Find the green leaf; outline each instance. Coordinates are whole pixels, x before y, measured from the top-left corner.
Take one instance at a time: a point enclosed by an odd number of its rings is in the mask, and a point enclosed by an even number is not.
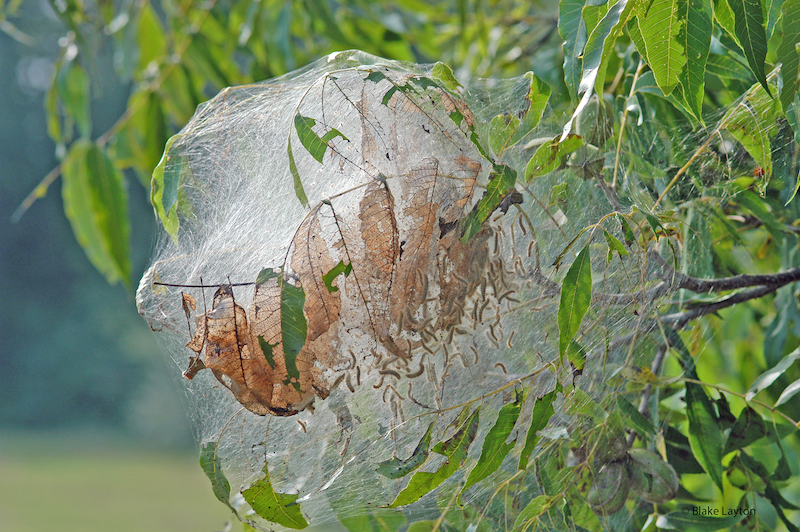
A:
[[[461,86],[450,67],[442,62],[440,61],[435,63],[431,71],[431,76],[435,81],[439,82],[442,86],[451,91],[456,91]]]
[[[159,20],[151,4],[149,2],[142,5],[138,22],[137,37],[139,52],[139,64],[138,68],[139,72],[145,72],[151,62],[157,60],[164,53],[166,41],[163,29]]]
[[[769,96],[770,94],[765,73],[765,62],[767,50],[767,41],[761,2],[757,0],[727,0],[734,14],[734,29],[736,37],[745,54],[749,65],[756,78]]]
[[[616,216],[620,224],[623,236],[627,245],[630,246],[635,242],[635,237],[631,227],[623,214],[617,213]]]
[[[345,140],[349,140],[340,132],[334,128],[330,129],[321,139],[312,129],[316,123],[315,119],[303,116],[298,112],[294,119],[296,131],[299,139],[308,152],[320,163],[322,163],[325,152],[328,147],[328,142],[339,136]]]
[[[183,157],[170,156],[170,150],[173,145],[182,135],[178,134],[170,138],[167,142],[161,159],[153,171],[151,183],[151,202],[157,215],[168,234],[172,237],[173,241],[177,242],[177,234],[179,227],[179,222],[177,211],[178,188],[181,174],[183,170]]]
[[[723,456],[735,450],[741,449],[762,438],[768,435],[768,431],[763,420],[759,414],[748,405],[742,411],[732,427],[727,439],[723,452]]]
[[[447,460],[434,472],[416,472],[411,478],[407,486],[398,495],[389,507],[393,508],[415,502],[438,486],[457,471],[461,466],[466,458],[469,447],[477,434],[480,407],[478,407],[453,436],[445,442],[440,442],[434,446],[433,451],[445,456]]]
[[[575,387],[571,393],[567,394],[565,404],[565,411],[571,415],[583,415],[588,417],[597,422],[601,422],[608,417],[608,413],[601,407],[599,403],[590,396],[582,389]]]
[[[586,4],[586,0],[559,0],[558,29],[560,35],[563,39],[564,62],[563,66],[565,82],[572,100],[576,100],[581,77],[581,55],[587,39],[587,31],[586,24],[582,16],[582,10]]]
[[[562,283],[560,301],[558,311],[559,341],[559,353],[563,357],[570,343],[579,329],[582,320],[589,307],[592,289],[591,263],[589,251],[589,243],[587,243],[578,255],[568,271]]]
[[[787,402],[789,400],[800,391],[800,379],[798,379],[785,388],[779,397],[774,406],[776,407]]]
[[[429,426],[426,432],[409,458],[404,460],[395,458],[379,463],[376,472],[388,478],[394,479],[403,477],[420,467],[424,463],[427,458],[432,435],[432,430],[437,420],[434,420]]]
[[[534,404],[532,414],[531,424],[528,430],[524,446],[520,456],[518,468],[522,470],[527,468],[529,457],[541,437],[536,434],[545,427],[554,412],[553,403],[556,397],[557,393],[562,388],[558,384],[556,389],[542,397],[537,399]]]
[[[710,49],[712,33],[712,9],[710,0],[697,0],[682,3],[680,10],[686,9],[685,22],[678,37],[679,41],[686,52],[687,61],[679,77],[679,81],[683,98],[696,119],[702,122],[702,107],[704,95],[704,79],[706,64]]]
[[[512,137],[518,128],[520,123],[519,119],[511,113],[505,113],[496,116],[492,119],[489,125],[489,141],[490,147],[495,154],[499,155],[504,151]]]
[[[101,148],[89,141],[82,140],[74,143],[62,164],[62,193],[65,214],[70,221],[75,237],[92,263],[111,283],[121,280],[130,288],[131,265],[130,254],[130,226],[128,217],[127,194],[123,176]]]
[[[299,498],[299,494],[286,494],[273,491],[269,477],[268,467],[265,463],[263,470],[265,477],[240,493],[257,514],[268,521],[282,525],[292,529],[303,529],[309,525],[303,516],[299,505],[295,501]]]
[[[524,393],[517,389],[514,402],[504,405],[500,410],[496,421],[485,437],[480,457],[477,463],[470,472],[465,484],[461,491],[462,494],[471,486],[487,477],[498,469],[507,455],[516,444],[516,440],[506,444],[506,439],[510,435],[519,416],[524,398]]]
[[[720,122],[721,128],[723,127],[736,138],[764,171],[768,178],[772,173],[772,166],[770,138],[777,130],[776,120],[780,114],[779,103],[775,100],[759,85],[755,85],[747,93],[743,99],[727,113]]]
[[[607,230],[603,229],[605,238],[606,238],[608,246],[608,262],[613,258],[613,252],[617,252],[620,257],[629,255],[629,252],[627,250],[619,240],[608,232]]]
[[[296,361],[299,354],[307,338],[307,322],[303,312],[305,300],[305,294],[301,286],[294,287],[281,276],[281,314],[282,344],[288,378],[295,379],[298,384],[300,380],[300,373]]]
[[[217,442],[211,441],[204,444],[201,448],[199,462],[202,469],[211,482],[213,492],[219,501],[228,506],[233,512],[237,512],[230,503],[230,485],[222,470],[220,458],[217,454]]]
[[[339,275],[344,274],[346,278],[352,272],[352,263],[345,264],[341,259],[338,264],[327,273],[322,276],[322,279],[327,289],[328,293],[332,293],[338,291],[338,287],[332,285],[333,280]]]
[[[74,120],[78,127],[80,135],[83,139],[90,139],[92,128],[90,102],[90,79],[84,68],[78,62],[72,61],[64,64],[62,68],[58,71],[55,83],[58,89],[58,95],[62,102],[65,114]]]
[[[784,373],[800,356],[800,347],[786,356],[777,364],[772,368],[763,373],[753,382],[745,396],[745,400],[749,402],[759,393],[768,387]]]
[[[800,54],[797,50],[796,43],[800,42],[800,0],[786,0],[782,6],[782,37],[777,50],[777,60],[782,63],[781,72],[783,83],[780,95],[780,99],[784,113],[789,114],[789,110],[798,90],[798,75],[800,71]]]
[[[657,526],[661,529],[666,529],[689,530],[699,532],[709,532],[726,529],[729,529],[738,523],[745,517],[743,513],[736,515],[720,517],[713,517],[706,515],[700,515],[700,509],[687,507],[688,512],[685,516],[683,511],[675,511],[658,517]]]
[[[687,61],[687,51],[684,45],[679,41],[679,34],[686,25],[685,13],[680,12],[678,0],[653,0],[645,16],[639,17],[639,27],[646,46],[648,62],[659,87],[665,95],[669,95],[678,84],[680,75]]]
[[[686,413],[689,423],[689,440],[693,454],[718,487],[722,490],[722,452],[723,448],[722,433],[711,403],[707,395],[700,385],[693,383],[686,383]]]
[[[643,436],[652,435],[656,435],[656,429],[652,422],[639,412],[637,408],[621,395],[616,395],[616,402],[621,414],[631,427]]]
[[[549,510],[554,501],[554,497],[550,497],[546,495],[539,495],[530,501],[517,516],[511,532],[522,532],[527,527]],[[530,529],[535,530],[536,526]]]
[[[291,136],[288,142],[288,148],[287,146],[289,160],[290,170],[293,177],[293,182],[296,196],[304,207],[308,207],[308,200],[303,187],[301,178],[295,162],[291,142]]]
[[[540,121],[545,109],[551,94],[551,88],[540,78],[532,72],[528,72],[523,76],[529,80],[530,86],[526,99],[530,104],[523,118],[523,122],[527,131],[534,128]]]
[[[569,134],[562,142],[558,136],[539,146],[534,154],[526,166],[525,175],[525,181],[529,182],[534,178],[546,175],[560,167],[565,160],[566,156],[580,148],[584,143],[583,138],[574,134]]]
[[[466,242],[479,231],[483,223],[500,204],[504,197],[515,190],[516,179],[517,177],[516,171],[509,166],[502,164],[495,164],[492,171],[489,176],[489,181],[485,192],[480,200],[466,218],[464,223],[463,230],[462,241]]]
[[[605,77],[605,71],[608,63],[608,59],[614,51],[616,39],[620,36],[631,15],[632,10],[637,6],[639,0],[618,0],[606,13],[590,33],[583,54],[583,73],[579,93],[585,90],[588,95],[593,85],[596,94],[602,94]]]

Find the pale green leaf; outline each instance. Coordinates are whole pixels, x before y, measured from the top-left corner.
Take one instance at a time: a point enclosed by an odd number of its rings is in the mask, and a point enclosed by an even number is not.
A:
[[[798,379],[785,388],[779,397],[774,406],[776,407],[787,402],[789,400],[800,391],[800,379]]]
[[[179,139],[181,135],[175,135],[168,140],[161,159],[153,171],[151,182],[151,202],[159,219],[167,232],[176,242],[179,225],[179,221],[177,213],[177,204],[180,175],[183,169],[182,158],[169,153],[174,143]]]
[[[550,497],[545,495],[540,495],[531,500],[518,515],[514,523],[514,527],[512,528],[512,532],[521,532],[527,529],[534,530],[538,527],[527,528],[546,512],[550,509],[554,501],[554,497]]]
[[[211,482],[212,486],[212,491],[219,501],[223,503],[235,512],[235,510],[230,503],[230,485],[222,470],[220,458],[217,454],[217,441],[211,441],[206,443],[202,446],[199,461],[202,469]]]
[[[582,137],[574,134],[570,134],[562,141],[560,137],[556,137],[538,147],[526,166],[525,175],[525,181],[528,182],[537,177],[543,176],[559,168],[564,162],[566,156],[580,148],[584,143]]]
[[[520,122],[517,117],[510,113],[505,113],[496,116],[492,119],[489,125],[489,143],[490,147],[495,154],[500,155],[506,148],[510,140],[519,126]]]

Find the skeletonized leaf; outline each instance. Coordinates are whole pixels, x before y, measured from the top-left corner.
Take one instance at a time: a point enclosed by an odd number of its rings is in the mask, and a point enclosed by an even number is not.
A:
[[[478,407],[453,436],[445,442],[439,442],[434,446],[433,451],[445,456],[447,460],[434,472],[418,472],[413,475],[405,489],[403,489],[389,506],[392,508],[412,503],[416,501],[437,487],[459,469],[466,458],[468,449],[477,434],[480,407]]]
[[[420,467],[424,463],[427,458],[432,435],[432,430],[437,420],[434,420],[429,426],[426,432],[409,458],[404,460],[395,457],[395,458],[379,463],[376,472],[388,478],[394,479],[403,477]]]
[[[268,468],[266,463],[263,470],[265,477],[240,493],[257,514],[268,521],[294,529],[303,529],[309,525],[301,512],[300,505],[294,502],[299,498],[299,494],[286,494],[273,491],[269,477]]]
[[[577,332],[591,300],[592,285],[591,264],[589,250],[589,243],[587,243],[578,255],[568,271],[562,283],[560,303],[558,310],[559,340],[559,350],[561,357],[565,354],[570,343]]]
[[[763,373],[753,382],[745,396],[745,401],[750,401],[759,393],[768,387],[784,373],[800,356],[800,347],[786,356],[777,364],[772,368]]]
[[[554,412],[553,403],[560,388],[560,384],[555,390],[536,400],[533,407],[531,424],[528,430],[524,446],[520,456],[518,468],[522,470],[526,469],[530,455],[540,438],[537,433],[545,427]]]
[[[235,510],[229,502],[230,496],[230,485],[221,468],[221,462],[217,452],[217,442],[213,441],[206,443],[202,446],[199,461],[202,469],[211,482],[213,492],[219,501],[228,506],[231,510],[235,512]]]
[[[129,287],[131,270],[130,251],[130,227],[128,217],[127,194],[122,173],[115,167],[104,151],[94,143],[87,141],[76,141],[62,163],[62,193],[65,213],[69,219],[76,238],[95,267],[104,274],[109,282],[121,280]]]
[[[761,2],[757,0],[727,0],[734,14],[734,29],[736,37],[745,54],[749,65],[756,78],[769,95],[769,88],[767,84],[765,72],[765,62],[767,50],[767,41]]]
[[[322,279],[329,293],[337,292],[339,288],[332,285],[333,280],[339,275],[344,274],[346,278],[352,270],[352,263],[345,264],[341,259],[335,267],[322,276]]]
[[[645,17],[639,17],[639,27],[646,46],[648,62],[655,77],[656,83],[665,95],[670,95],[679,82],[679,76],[687,61],[687,51],[684,45],[678,39],[680,31],[686,24],[685,14],[680,12],[678,0],[654,0],[650,6]]]
[[[689,422],[689,439],[692,451],[695,457],[716,484],[722,491],[722,452],[723,448],[722,433],[710,400],[701,386],[690,382],[686,384],[686,412]]]
[[[499,468],[504,459],[515,445],[516,440],[506,444],[506,440],[511,432],[519,416],[524,398],[524,394],[521,390],[517,390],[514,402],[505,405],[501,408],[496,421],[486,436],[478,462],[471,471],[461,492],[462,493],[472,485],[487,477]]]

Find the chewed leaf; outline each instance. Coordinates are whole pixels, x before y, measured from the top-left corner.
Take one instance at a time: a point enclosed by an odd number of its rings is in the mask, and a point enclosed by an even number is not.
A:
[[[432,435],[432,430],[437,420],[434,420],[429,426],[426,432],[409,458],[404,460],[394,458],[380,463],[377,468],[376,472],[388,478],[394,479],[403,477],[420,467],[424,463],[427,458]]]
[[[561,296],[558,312],[559,338],[559,352],[563,357],[580,326],[582,320],[589,307],[592,289],[592,283],[591,264],[589,252],[589,244],[587,243],[578,255],[568,271],[562,283]]]
[[[506,444],[506,440],[511,433],[519,416],[525,393],[517,389],[514,402],[505,405],[501,408],[497,419],[484,440],[480,458],[477,463],[471,471],[461,492],[465,491],[471,486],[488,476],[498,469],[507,455],[516,444],[516,439]]]
[[[168,234],[176,241],[179,224],[177,213],[178,187],[181,171],[183,170],[182,157],[176,169],[169,150],[180,137],[179,133],[168,140],[161,159],[153,172],[151,183],[151,203]]]
[[[268,467],[265,465],[263,470],[265,477],[240,493],[257,514],[267,520],[293,529],[303,529],[309,525],[301,512],[300,505],[295,503],[300,495],[275,492],[269,479]]]
[[[528,162],[525,172],[525,181],[529,183],[531,179],[545,175],[559,168],[569,154],[581,147],[584,143],[583,139],[578,135],[570,134],[561,142],[560,137],[556,137],[550,141],[538,147],[532,158]]]
[[[312,118],[303,116],[299,113],[297,113],[294,120],[295,126],[299,140],[308,151],[318,162],[322,163],[325,152],[328,147],[328,142],[339,136],[345,140],[349,140],[340,132],[334,128],[330,129],[321,139],[312,129],[316,124],[316,120]]]
[[[494,117],[491,121],[489,127],[489,135],[490,147],[495,154],[500,154],[507,147],[508,143],[518,128],[520,123],[519,119],[515,116],[509,113],[505,113]]]
[[[345,264],[341,259],[334,268],[324,275],[322,277],[324,283],[329,293],[337,292],[339,288],[332,285],[333,280],[339,275],[344,274],[346,278],[352,272],[352,263]]]
[[[800,347],[786,356],[777,364],[772,368],[763,373],[753,382],[745,396],[746,401],[752,400],[756,395],[769,386],[783,374],[800,356]]]
[[[439,61],[433,67],[431,73],[432,78],[437,81],[443,86],[449,90],[454,91],[458,89],[461,85],[456,78],[451,68],[443,62]]]
[[[223,503],[236,512],[229,501],[230,497],[230,485],[222,470],[221,462],[217,454],[217,442],[208,442],[202,446],[199,461],[202,469],[211,482],[214,495]]]
[[[432,450],[443,455],[448,459],[434,472],[418,472],[414,474],[406,487],[389,506],[393,508],[415,502],[438,486],[457,471],[466,458],[469,447],[477,434],[480,407],[479,406],[450,439],[436,444]]]
[[[308,200],[295,161],[291,143],[291,136],[288,141],[287,149],[290,168],[290,171],[293,177],[293,181],[295,194],[298,199],[304,207],[308,207]]]
[[[517,177],[516,171],[507,165],[500,164],[495,165],[489,177],[489,181],[486,191],[481,199],[467,217],[464,223],[462,241],[466,242],[479,231],[481,226],[488,218],[495,209],[497,209],[504,197],[515,190],[516,179]]]
[[[544,112],[551,93],[550,87],[540,78],[532,72],[527,72],[524,77],[528,79],[530,83],[530,88],[526,98],[530,104],[523,120],[527,128],[533,128],[538,124]]]

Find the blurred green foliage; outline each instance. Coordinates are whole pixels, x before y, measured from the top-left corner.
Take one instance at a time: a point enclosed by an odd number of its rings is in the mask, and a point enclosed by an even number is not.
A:
[[[700,279],[794,271],[798,266],[797,140],[800,136],[800,100],[798,94],[800,0],[607,1],[561,0],[558,4],[503,1],[420,2],[306,1],[165,1],[84,2],[57,0],[52,7],[65,28],[46,101],[49,134],[62,161],[22,206],[22,213],[59,175],[63,179],[64,209],[91,262],[110,280],[133,285],[129,235],[135,235],[140,208],[127,206],[148,187],[168,138],[189,119],[197,105],[227,86],[264,80],[287,72],[335,50],[357,48],[383,57],[420,62],[444,61],[460,78],[519,75],[531,70],[551,88],[550,110],[586,142],[559,167],[614,191],[627,192],[622,230],[627,245],[634,236],[625,220],[641,222],[636,237],[667,237],[683,248],[680,272]],[[665,452],[687,490],[727,508],[758,505],[759,514],[736,523],[737,530],[784,528],[797,531],[799,436],[789,420],[800,420],[800,399],[786,397],[800,379],[798,365],[785,363],[773,384],[762,389],[755,383],[760,374],[777,366],[799,344],[800,324],[796,283],[743,283],[723,290],[763,287],[763,294],[721,311],[724,321],[712,316],[696,321],[686,312],[717,299],[701,290],[684,289],[667,311],[688,317],[664,334],[664,348],[672,354],[656,369],[681,380],[648,382],[662,393],[647,414],[663,423],[661,432],[637,436],[645,444]],[[559,508],[556,494],[577,505],[583,496],[575,488],[556,485],[519,512],[519,526],[571,519],[592,530],[601,526],[600,520]],[[97,104],[104,72],[101,57],[111,57],[116,81],[128,88],[127,102],[107,127],[97,128],[107,118]],[[675,502],[655,501],[663,522],[646,521],[655,506],[629,500],[633,518],[622,525],[653,530],[670,522],[688,527]],[[743,429],[750,405],[768,430],[754,436]],[[727,453],[724,445],[738,437],[748,443]],[[698,518],[691,526],[710,531],[716,524]],[[601,515],[618,501],[603,501],[594,507]],[[2,15],[13,22],[15,4],[7,4]],[[91,382],[106,385],[114,379],[105,374]],[[562,189],[557,196],[566,206],[570,191]],[[601,525],[613,528],[619,524],[609,517]],[[609,253],[623,249],[609,239]],[[67,322],[63,335],[78,334]],[[547,147],[559,151],[558,137]],[[527,178],[536,178],[537,161]]]

